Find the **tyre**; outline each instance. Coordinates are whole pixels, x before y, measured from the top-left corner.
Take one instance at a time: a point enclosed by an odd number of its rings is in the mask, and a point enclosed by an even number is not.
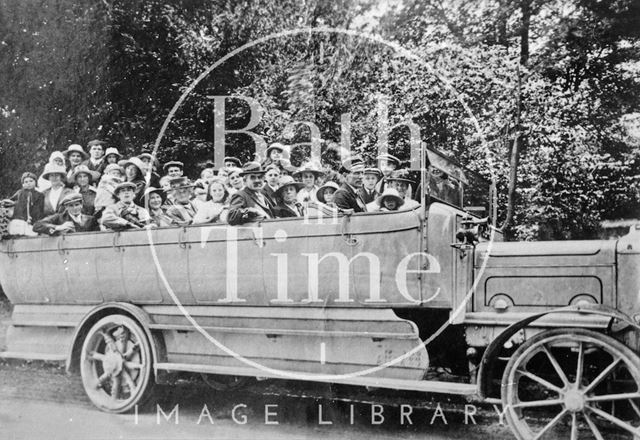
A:
[[[92,403],[105,412],[122,413],[132,410],[136,405],[141,405],[151,396],[154,385],[152,373],[152,357],[150,344],[142,328],[132,319],[123,315],[109,315],[96,322],[88,333],[83,343],[80,361],[80,372],[85,391]]]
[[[521,345],[508,362],[502,380],[502,403],[508,423],[518,439],[551,439],[566,438],[571,440],[621,438],[640,439],[640,358],[625,345],[607,335],[584,329],[552,329],[538,334]]]

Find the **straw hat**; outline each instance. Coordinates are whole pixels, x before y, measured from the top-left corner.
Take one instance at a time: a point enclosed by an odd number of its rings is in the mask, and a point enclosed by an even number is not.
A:
[[[330,188],[334,189],[334,192],[338,190],[339,189],[339,185],[335,182],[331,181],[328,181],[317,190],[316,194],[316,198],[322,203],[326,203],[325,198],[325,191]]]
[[[283,176],[280,180],[280,185],[278,188],[275,192],[275,193],[278,197],[282,197],[282,191],[287,187],[291,186],[295,186],[298,191],[305,186],[301,183],[294,180],[294,178],[290,176]]]
[[[75,182],[78,174],[84,173],[90,176],[90,182],[93,182],[100,178],[100,173],[89,169],[86,165],[78,165],[73,171],[69,179],[70,182]]]
[[[384,199],[390,198],[395,199],[398,207],[404,204],[404,199],[400,195],[398,191],[394,188],[386,188],[384,192],[376,199],[376,203],[380,206],[383,206]]]
[[[66,174],[67,174],[66,170],[64,166],[60,166],[52,163],[46,163],[44,171],[41,177],[44,179],[49,180],[49,176],[52,174],[59,174],[64,178],[62,179],[66,178]]]
[[[63,152],[63,155],[68,158],[69,154],[73,152],[76,152],[81,154],[83,158],[83,160],[86,160],[89,156],[80,145],[76,144],[71,144],[67,149],[67,150]]]

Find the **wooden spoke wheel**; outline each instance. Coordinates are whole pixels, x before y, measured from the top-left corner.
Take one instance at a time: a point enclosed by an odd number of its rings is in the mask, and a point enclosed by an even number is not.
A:
[[[636,354],[622,343],[610,337],[593,331],[581,329],[553,329],[538,334],[526,342],[514,353],[506,367],[502,381],[502,403],[508,423],[518,439],[555,439],[564,438],[573,440],[621,438],[640,439],[640,360]]]
[[[80,367],[82,380],[85,391],[92,402],[99,408],[107,412],[120,413],[132,410],[135,406],[143,403],[150,396],[154,383],[152,375],[152,360],[150,344],[143,330],[134,320],[122,315],[111,315],[101,319],[91,328],[84,341],[81,353]]]

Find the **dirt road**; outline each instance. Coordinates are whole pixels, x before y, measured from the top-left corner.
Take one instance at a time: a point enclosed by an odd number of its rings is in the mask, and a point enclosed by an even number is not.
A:
[[[390,438],[399,439],[479,439],[483,438],[512,439],[507,427],[497,425],[498,417],[481,411],[464,422],[464,403],[441,402],[441,412],[437,408],[437,401],[419,408],[415,400],[407,401],[404,408],[389,403],[389,399],[382,396],[369,402],[349,402],[337,397],[333,399],[317,396],[339,396],[343,390],[273,381],[256,382],[243,391],[215,392],[195,378],[169,387],[160,387],[153,402],[133,414],[121,415],[106,414],[94,408],[85,396],[78,376],[67,376],[61,367],[39,363],[1,362],[0,371],[0,437],[10,439],[249,439],[311,439],[344,438],[363,440]]]

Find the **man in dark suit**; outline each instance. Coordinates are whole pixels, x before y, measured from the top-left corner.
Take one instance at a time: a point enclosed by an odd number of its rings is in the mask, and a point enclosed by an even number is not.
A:
[[[231,225],[237,225],[276,217],[273,212],[274,207],[272,203],[261,191],[264,181],[265,171],[258,162],[249,162],[244,165],[240,174],[243,178],[244,186],[241,190],[232,195],[229,208],[228,223]]]
[[[99,140],[92,140],[87,144],[87,148],[89,151],[89,159],[85,160],[82,164],[87,166],[89,170],[99,172],[101,175],[106,165],[106,161],[104,161],[105,147],[106,142]]]
[[[274,206],[278,204],[278,201],[276,195],[276,191],[279,187],[280,173],[281,175],[278,165],[274,164],[265,167],[266,172],[265,177],[265,183],[261,191],[272,203]]]
[[[362,186],[358,189],[357,194],[361,197],[365,204],[368,204],[376,200],[380,194],[376,191],[376,186],[379,180],[382,176],[382,172],[377,168],[365,168],[364,173],[363,182]]]
[[[362,159],[358,157],[354,157],[343,162],[341,171],[345,178],[345,181],[339,189],[334,194],[334,202],[337,208],[344,212],[366,212],[366,205],[362,199],[357,193],[358,189],[362,186],[362,181],[364,174],[364,165]]]
[[[83,196],[78,193],[71,193],[64,197],[61,203],[65,209],[63,213],[57,213],[46,217],[35,223],[33,230],[38,233],[49,235],[57,235],[67,233],[97,231],[98,227],[97,222],[93,216],[82,214],[83,202]]]

